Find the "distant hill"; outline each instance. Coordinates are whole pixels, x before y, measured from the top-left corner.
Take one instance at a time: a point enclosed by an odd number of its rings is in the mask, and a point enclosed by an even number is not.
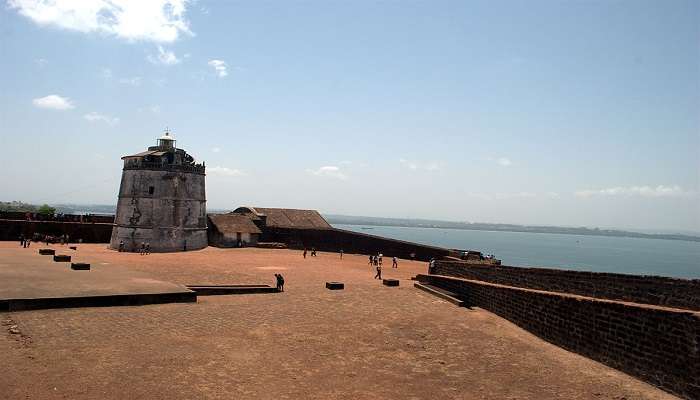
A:
[[[677,233],[644,233],[613,229],[607,229],[579,227],[533,226],[510,224],[476,223],[418,219],[388,218],[325,214],[324,217],[332,224],[360,225],[371,226],[384,226],[455,229],[489,231],[523,232],[530,233],[553,233],[558,234],[623,237],[689,241],[694,242],[700,242],[700,236]]]

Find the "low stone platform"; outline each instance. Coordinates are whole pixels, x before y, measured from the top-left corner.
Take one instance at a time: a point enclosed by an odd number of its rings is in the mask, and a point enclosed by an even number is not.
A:
[[[279,292],[277,289],[268,285],[186,285],[187,289],[194,291],[199,296],[223,295],[244,294],[277,293]]]
[[[55,263],[51,257],[44,257],[33,251],[23,251],[1,258],[0,263],[0,311],[15,311],[58,308],[124,306],[179,302],[196,302],[196,293],[180,285],[153,279],[140,273],[106,265],[92,265],[90,273],[78,273],[71,269],[71,264]]]
[[[382,281],[383,285],[391,287],[398,287],[400,281],[397,279],[383,279]]]
[[[330,290],[343,290],[344,288],[344,283],[340,282],[326,282],[325,287]]]

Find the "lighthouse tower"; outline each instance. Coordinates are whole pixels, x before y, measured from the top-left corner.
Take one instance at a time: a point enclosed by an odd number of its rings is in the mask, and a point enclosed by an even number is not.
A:
[[[157,145],[149,147],[147,151],[132,155],[122,157],[124,164],[119,193],[114,227],[112,233],[110,247],[119,250],[121,242],[125,251],[138,251],[143,244],[149,244],[151,252],[171,252],[201,249],[207,246],[207,227],[205,185],[205,165],[196,163],[191,155],[187,154],[185,150],[177,148],[175,140],[167,130],[157,141]]]

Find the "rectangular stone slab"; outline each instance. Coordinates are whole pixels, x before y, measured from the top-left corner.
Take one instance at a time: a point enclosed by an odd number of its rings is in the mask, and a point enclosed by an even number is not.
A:
[[[74,270],[90,270],[90,264],[86,263],[71,263],[71,269]]]
[[[325,285],[327,289],[334,290],[343,290],[344,288],[344,283],[340,282],[326,282]]]
[[[399,280],[397,279],[383,279],[382,281],[383,285],[388,286],[395,287],[399,286]]]
[[[71,260],[71,256],[67,255],[55,255],[54,254],[53,259],[55,262],[70,262]]]
[[[53,249],[39,249],[39,254],[42,255],[55,255],[55,250]]]

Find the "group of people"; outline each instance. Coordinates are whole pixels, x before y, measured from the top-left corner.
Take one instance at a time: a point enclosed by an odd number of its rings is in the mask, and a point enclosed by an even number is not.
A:
[[[25,248],[29,247],[31,243],[31,239],[25,238],[26,237],[22,234],[20,237],[20,247],[21,245],[24,249]]]
[[[310,255],[311,257],[315,257],[317,256],[316,249],[312,247]],[[308,249],[304,248],[303,253],[303,258],[306,258],[307,254],[307,250]],[[342,254],[341,257],[342,259]]]
[[[376,273],[373,279],[382,279],[381,275],[382,271],[383,258],[383,254],[381,253],[375,255],[369,255],[369,265],[375,267]],[[392,268],[398,268],[398,259],[394,256],[392,259]]]
[[[138,248],[138,253],[141,255],[147,255],[151,253],[151,250],[150,243],[144,242],[142,242],[140,246]],[[123,240],[120,240],[118,248],[119,253],[120,252],[126,252],[125,244]]]

